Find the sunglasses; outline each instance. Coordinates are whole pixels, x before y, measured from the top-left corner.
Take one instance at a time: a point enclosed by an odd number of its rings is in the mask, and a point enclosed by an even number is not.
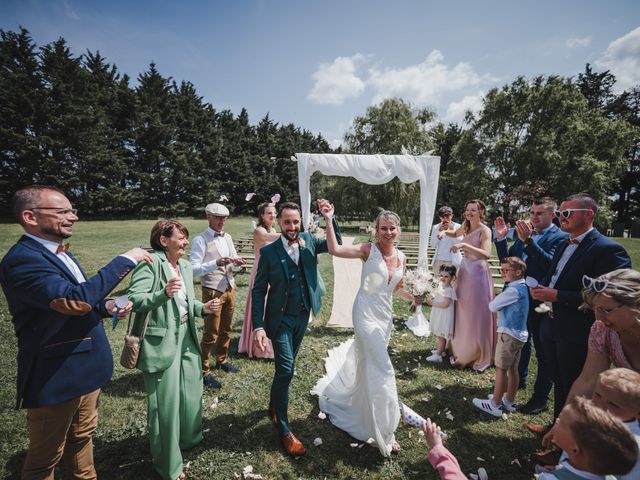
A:
[[[569,208],[571,209],[559,210],[555,210],[554,213],[557,218],[563,217],[564,219],[569,218],[572,213],[572,212],[579,211],[591,211],[591,209],[581,208],[582,209],[575,208],[573,209]]]
[[[611,282],[606,279],[595,279],[590,277],[584,274],[582,278],[582,283],[584,288],[589,288],[597,293],[601,293],[610,286],[624,291],[631,292],[636,292],[633,288]]]

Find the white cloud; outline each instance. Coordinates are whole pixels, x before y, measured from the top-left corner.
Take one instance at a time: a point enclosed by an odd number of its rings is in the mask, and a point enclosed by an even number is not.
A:
[[[609,70],[616,76],[617,80],[616,87],[622,90],[632,87],[640,83],[640,26],[625,35],[611,42],[602,57],[595,61],[595,65],[601,68]]]
[[[590,36],[586,36],[588,37],[578,38],[572,38],[568,39],[565,43],[566,47],[570,49],[578,48],[582,48],[590,46],[592,37]]]
[[[318,104],[331,104],[338,105],[343,103],[346,99],[359,96],[364,92],[365,84],[356,74],[358,67],[362,65],[365,60],[365,56],[361,54],[357,54],[350,57],[338,57],[331,63],[321,63],[312,76],[316,82],[308,95],[309,99]]]
[[[463,120],[467,111],[471,111],[475,113],[481,110],[484,93],[481,91],[474,95],[466,96],[457,102],[451,102],[448,107],[444,117],[444,122],[462,123]]]
[[[434,49],[422,63],[402,68],[388,68],[381,71],[376,68],[370,69],[370,77],[367,84],[372,86],[375,90],[373,102],[377,103],[386,98],[393,97],[400,97],[413,103],[425,105],[436,103],[442,93],[461,90],[466,88],[480,85],[493,80],[490,76],[478,74],[471,65],[462,62],[450,68],[443,62],[444,57],[440,51]]]

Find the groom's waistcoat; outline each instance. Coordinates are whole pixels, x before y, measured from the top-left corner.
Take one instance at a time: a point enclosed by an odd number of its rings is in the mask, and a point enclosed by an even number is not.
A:
[[[303,267],[301,259],[297,264],[286,254],[288,269],[288,291],[287,300],[284,312],[286,315],[295,316],[299,315],[304,310],[310,311],[310,301],[308,289]]]

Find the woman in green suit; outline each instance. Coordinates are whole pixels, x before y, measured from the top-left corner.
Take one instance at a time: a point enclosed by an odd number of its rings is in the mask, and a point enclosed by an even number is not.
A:
[[[154,466],[164,480],[184,479],[181,450],[193,447],[202,440],[202,396],[201,355],[194,317],[212,313],[219,308],[219,301],[215,299],[205,304],[195,299],[193,285],[191,262],[181,259],[189,242],[187,229],[179,222],[172,220],[161,220],[155,224],[151,231],[150,242],[154,250],[152,264],[140,263],[134,271],[128,293],[135,313],[134,332],[140,335],[146,316],[150,315],[143,341],[138,366],[143,373],[148,402],[148,413],[147,417],[151,451]]]

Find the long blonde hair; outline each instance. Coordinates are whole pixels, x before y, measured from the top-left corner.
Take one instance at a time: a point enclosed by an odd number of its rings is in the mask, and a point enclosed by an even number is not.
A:
[[[464,206],[465,212],[468,205],[474,203],[478,205],[481,223],[485,223],[484,222],[486,215],[486,206],[484,202],[479,199],[473,199],[467,201]],[[463,213],[464,220],[462,225],[463,233],[467,233],[470,231],[471,227],[469,220],[466,218],[466,214]]]

